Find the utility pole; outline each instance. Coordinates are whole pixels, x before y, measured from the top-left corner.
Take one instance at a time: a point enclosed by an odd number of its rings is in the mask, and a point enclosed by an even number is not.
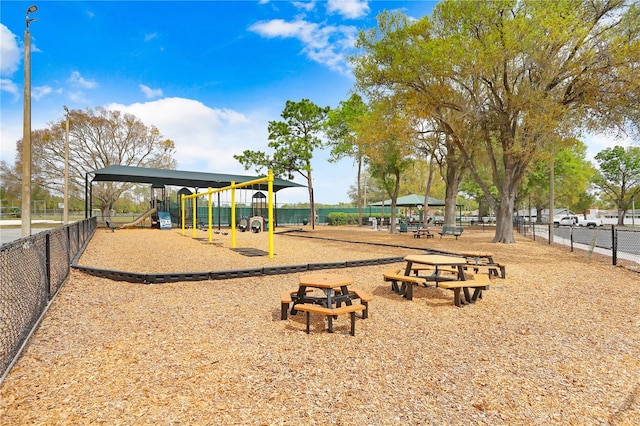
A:
[[[30,18],[29,15],[37,10],[37,6],[33,5],[26,10],[26,25],[24,41],[24,91],[23,122],[22,183],[22,213],[21,237],[27,237],[31,235],[31,58],[30,39],[29,24],[37,18]]]
[[[68,215],[69,211],[68,207],[69,199],[69,193],[68,195],[69,185],[69,111],[67,107],[63,106],[66,116],[66,129],[65,152],[65,158],[64,181],[64,191],[63,200],[64,204],[63,209],[63,225],[67,225],[69,220],[68,219]]]

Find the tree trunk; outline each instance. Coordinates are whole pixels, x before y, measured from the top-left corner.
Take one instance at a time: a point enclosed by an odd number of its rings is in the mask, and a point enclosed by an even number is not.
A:
[[[360,157],[358,161],[357,178],[357,190],[358,212],[358,226],[362,227],[363,209],[362,190],[361,179],[362,159]]]
[[[501,197],[501,201],[496,212],[496,231],[493,242],[508,243],[515,243],[515,239],[513,231],[512,214],[515,202],[515,191],[504,191]]]
[[[396,219],[396,204],[398,196],[400,184],[400,172],[397,170],[394,176],[395,178],[395,183],[393,193],[391,199],[391,206],[390,227],[390,234],[397,234]]]
[[[617,225],[619,226],[623,226],[624,224],[624,217],[626,213],[626,209],[622,209],[624,208],[620,205],[619,204],[617,210],[618,216]]]
[[[427,180],[426,184],[425,197],[422,214],[422,218],[423,227],[427,227],[428,219],[428,212],[430,193],[434,172],[433,168],[435,159],[433,152],[430,159],[429,167],[429,171]]]
[[[460,179],[458,173],[457,166],[447,167],[446,191],[444,213],[444,224],[451,226],[455,225],[456,217],[456,199],[458,192]]]
[[[314,194],[312,180],[311,176],[311,172],[309,169],[308,176],[308,188],[310,204],[310,217],[309,219],[311,226],[312,229],[315,229],[315,207]]]

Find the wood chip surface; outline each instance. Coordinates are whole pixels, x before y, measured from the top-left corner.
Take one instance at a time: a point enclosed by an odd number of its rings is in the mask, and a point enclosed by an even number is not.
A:
[[[456,309],[451,290],[417,287],[412,302],[399,297],[382,278],[383,271],[404,263],[326,270],[322,272],[351,275],[358,287],[373,295],[367,320],[356,318],[356,337],[349,336],[349,315],[334,320],[334,334],[328,334],[326,319],[312,314],[310,335],[306,335],[303,313],[281,322],[279,292],[297,286],[300,273],[238,279],[147,285],[113,281],[73,271],[20,358],[0,388],[0,424],[5,425],[139,425],[299,424],[376,425],[384,424],[487,425],[631,425],[640,424],[640,275],[597,259],[519,237],[516,244],[492,244],[493,230],[467,229],[460,238],[413,239],[412,233],[395,235],[356,227],[319,227],[314,230],[274,235],[275,258],[244,256],[231,250],[231,235],[213,235],[221,245],[209,244],[205,231],[198,231],[196,239],[177,230],[98,230],[79,263],[85,266],[141,273],[197,272],[403,256],[427,248],[450,251],[490,251],[498,262],[506,264],[506,279],[494,279],[481,301]],[[268,251],[268,234],[238,233],[237,246]],[[356,240],[410,246],[416,249],[352,243]]]

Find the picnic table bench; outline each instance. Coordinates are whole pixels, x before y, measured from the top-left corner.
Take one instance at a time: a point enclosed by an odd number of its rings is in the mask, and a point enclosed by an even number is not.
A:
[[[404,275],[402,269],[390,269],[383,272],[384,281],[392,283],[391,290],[403,296],[408,300],[412,300],[413,286],[415,284],[427,285],[427,279],[423,277]],[[400,287],[398,282],[402,283]]]
[[[490,264],[486,263],[481,263],[479,264],[469,264],[469,267],[473,269],[474,273],[480,273],[486,269],[486,273],[490,276],[500,277],[504,279],[506,276],[506,265],[502,263],[494,263]]]
[[[355,337],[355,312],[365,310],[365,306],[360,304],[356,304],[341,306],[342,307],[330,308],[325,307],[316,304],[304,303],[296,305],[296,310],[303,311],[306,313],[306,333],[309,334],[310,330],[310,312],[321,314],[328,318],[328,332],[333,334],[333,318],[345,313],[349,313],[351,323],[350,334]]]
[[[437,233],[441,236],[439,237],[441,238],[446,235],[450,235],[455,236],[457,241],[459,236],[463,233],[464,228],[463,227],[455,226],[443,226],[442,230]]]
[[[454,291],[454,305],[460,307],[465,304],[474,303],[478,298],[482,298],[482,290],[489,290],[490,279],[489,275],[485,274],[473,274],[475,275],[468,277],[473,279],[450,281],[444,281],[439,283],[439,288],[448,289]],[[468,288],[473,288],[475,292],[471,296]],[[464,292],[464,300],[460,294],[461,290]]]
[[[420,237],[425,236],[428,238],[433,238],[434,236],[430,231],[430,230],[426,228],[422,228],[420,229],[415,230],[417,231],[413,231],[414,235],[413,234],[414,238],[422,238]]]

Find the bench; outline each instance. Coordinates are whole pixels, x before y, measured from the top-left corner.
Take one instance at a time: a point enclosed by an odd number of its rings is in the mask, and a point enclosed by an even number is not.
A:
[[[485,274],[477,274],[469,277],[473,279],[468,279],[464,281],[444,281],[439,283],[440,288],[452,290],[454,291],[454,306],[461,307],[463,303],[460,296],[460,290],[464,291],[465,298],[466,302],[471,303],[475,302],[478,298],[482,298],[482,290],[488,290],[491,281],[489,275]],[[474,288],[474,292],[472,296],[469,295],[469,288]]]
[[[295,309],[306,313],[306,333],[309,334],[310,330],[310,313],[316,313],[327,316],[328,320],[328,332],[333,334],[333,317],[343,314],[348,313],[350,314],[351,325],[350,334],[355,337],[355,313],[358,311],[364,311],[366,307],[362,304],[357,304],[347,305],[335,308],[326,308],[320,305],[303,303],[295,305]]]
[[[484,272],[490,276],[500,277],[504,279],[506,276],[506,265],[501,263],[485,264],[481,263],[479,264],[470,264],[465,268],[471,267],[474,271],[474,273],[479,273],[481,268],[483,269],[486,268],[486,272]]]
[[[459,236],[463,233],[464,228],[463,227],[453,226],[443,226],[442,230],[437,233],[441,236],[439,237],[441,238],[446,235],[450,235],[455,236],[457,241]]]
[[[413,264],[411,269],[417,277],[420,271],[433,271],[435,274],[436,267],[431,265],[419,264]],[[438,267],[438,273],[441,275],[446,274],[453,275],[457,276],[459,272],[457,268],[449,267]]]
[[[365,306],[365,308],[362,313],[362,319],[368,319],[368,302],[372,301],[373,297],[361,289],[357,288],[350,287],[349,290],[350,294],[354,294],[355,298],[359,299],[361,304]],[[335,289],[336,294],[341,294],[340,289]],[[340,307],[340,303],[338,303],[338,307]]]
[[[286,290],[281,292],[280,296],[281,302],[281,320],[286,320],[288,316],[288,312],[290,305],[292,302],[292,295],[297,293],[299,289],[295,288],[296,289],[292,289]],[[306,289],[307,293],[312,291],[312,289]]]
[[[428,238],[432,238],[435,236],[429,231],[431,230],[424,228],[422,228],[415,231],[413,231],[414,235],[413,234],[414,238],[420,238],[421,236],[425,236]]]
[[[383,272],[384,281],[392,283],[391,290],[402,295],[408,300],[412,300],[413,290],[413,284],[420,284],[426,286],[427,282],[426,278],[415,276],[408,276],[404,275],[402,270],[398,269],[391,269]],[[398,282],[402,282],[402,286],[398,288]]]

